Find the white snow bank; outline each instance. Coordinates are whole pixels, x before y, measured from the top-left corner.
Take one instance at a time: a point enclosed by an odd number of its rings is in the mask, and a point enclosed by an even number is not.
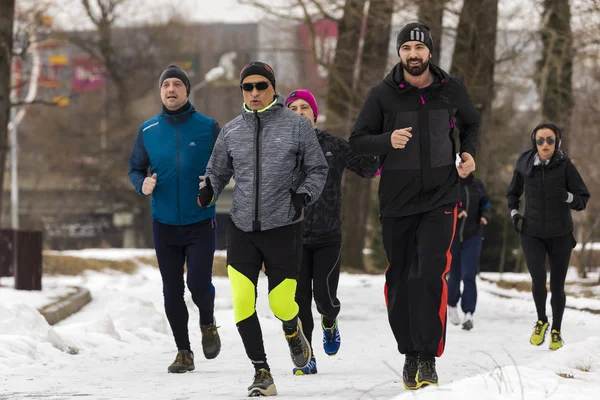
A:
[[[42,353],[41,349],[50,345],[53,349],[75,355],[78,351],[77,347],[57,333],[54,328],[50,326],[42,315],[34,308],[22,303],[15,303],[6,305],[0,304],[0,367],[14,364],[14,359],[18,359],[20,363],[33,363],[38,361]]]
[[[493,400],[498,399],[569,399],[592,399],[597,398],[600,387],[600,337],[591,337],[583,341],[571,344],[555,352],[548,352],[538,360],[523,366],[516,366],[498,367],[486,373],[454,382],[449,384],[406,393],[395,397],[395,399],[417,398],[421,400],[436,399],[452,400],[477,399]],[[482,359],[491,355],[481,354]],[[476,363],[477,359],[471,361]]]

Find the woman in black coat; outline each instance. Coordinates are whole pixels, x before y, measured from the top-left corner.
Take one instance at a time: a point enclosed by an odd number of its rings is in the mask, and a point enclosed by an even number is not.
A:
[[[516,164],[513,177],[507,192],[508,205],[515,231],[520,234],[521,243],[527,266],[532,279],[532,291],[538,317],[529,343],[538,346],[544,342],[548,326],[548,319],[546,315],[546,256],[550,264],[550,280],[552,317],[550,349],[555,350],[562,347],[561,326],[566,300],[564,285],[572,251],[576,243],[573,233],[573,223],[570,210],[583,211],[590,196],[586,186],[573,163],[565,152],[560,149],[561,137],[560,130],[553,124],[546,123],[536,126],[531,135],[532,149],[521,154]],[[525,210],[522,216],[520,212],[520,197],[525,192]]]

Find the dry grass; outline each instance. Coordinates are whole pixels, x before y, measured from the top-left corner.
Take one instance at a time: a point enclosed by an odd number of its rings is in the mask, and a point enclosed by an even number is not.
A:
[[[79,275],[88,270],[96,271],[113,270],[130,274],[136,271],[139,263],[152,266],[158,269],[158,265],[156,257],[136,257],[129,260],[107,260],[84,258],[69,256],[43,254],[43,273],[49,275]],[[342,271],[352,274],[381,274],[385,271],[377,269],[373,266],[368,257],[365,257],[365,266],[366,270],[361,270],[344,266],[342,266]],[[227,277],[227,270],[226,257],[215,256],[213,266],[213,276]]]
[[[590,360],[585,361],[579,360],[575,363],[574,368],[576,369],[583,372],[589,372],[592,368],[592,361]]]
[[[130,274],[135,272],[138,267],[138,262],[158,268],[158,264],[155,257],[140,257],[130,260],[106,260],[83,258],[68,256],[43,254],[43,273],[47,275],[80,275],[87,270],[97,271],[110,270],[118,271]],[[226,257],[215,257],[213,267],[213,276],[227,276]]]
[[[556,374],[561,377],[567,379],[574,379],[574,375],[568,373],[558,372]]]
[[[103,260],[57,255],[43,254],[43,273],[47,275],[81,275],[85,270],[102,271],[107,269],[124,272],[129,274],[134,273],[137,269],[137,264],[131,260]]]
[[[585,298],[596,298],[599,296],[594,289],[600,285],[600,283],[594,282],[565,282],[565,291],[567,295]],[[521,292],[531,292],[532,288],[532,284],[531,281],[498,281],[482,278],[484,280],[495,284],[502,289],[514,289]],[[547,290],[550,291],[549,282],[547,284]]]
[[[136,260],[141,263],[144,264],[152,266],[156,268],[158,268],[158,263],[156,257],[137,257]]]
[[[532,289],[532,283],[529,281],[494,281],[494,282],[499,288],[506,289],[515,289],[519,291],[526,292],[530,292]]]
[[[226,258],[224,257],[215,256],[214,258],[213,267],[213,276],[221,276],[227,277],[227,267]]]

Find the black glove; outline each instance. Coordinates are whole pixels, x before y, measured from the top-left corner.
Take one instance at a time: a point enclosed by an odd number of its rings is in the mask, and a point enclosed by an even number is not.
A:
[[[200,206],[204,207],[208,207],[214,203],[214,192],[210,182],[210,177],[204,178],[205,186],[198,190],[197,201]]]
[[[513,229],[514,227],[515,232],[519,234],[522,232],[523,218],[520,213],[515,213],[512,217]]]
[[[295,211],[292,221],[296,221],[301,217],[302,213],[304,207],[309,203],[310,199],[309,195],[305,193],[297,193],[292,189],[290,189],[291,196],[291,200]]]

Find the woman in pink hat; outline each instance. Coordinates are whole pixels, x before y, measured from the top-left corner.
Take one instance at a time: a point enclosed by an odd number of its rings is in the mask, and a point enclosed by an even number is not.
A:
[[[313,295],[318,310],[321,315],[321,324],[323,332],[323,347],[326,354],[333,357],[338,351],[341,344],[337,318],[340,311],[340,303],[337,297],[337,290],[340,273],[342,207],[342,177],[345,169],[349,169],[361,177],[370,178],[375,176],[379,167],[378,157],[363,157],[354,155],[348,142],[340,137],[334,136],[316,127],[319,112],[316,100],[309,90],[300,89],[291,92],[286,99],[285,104],[290,110],[307,118],[312,123],[317,137],[329,166],[329,172],[323,192],[316,202],[306,207],[304,211],[303,257],[298,277],[298,284],[296,292],[296,301],[300,307],[299,315],[307,341],[311,343],[314,324],[311,310]],[[317,374],[316,362],[313,351],[311,362],[305,368],[294,368],[293,372],[297,375]]]

